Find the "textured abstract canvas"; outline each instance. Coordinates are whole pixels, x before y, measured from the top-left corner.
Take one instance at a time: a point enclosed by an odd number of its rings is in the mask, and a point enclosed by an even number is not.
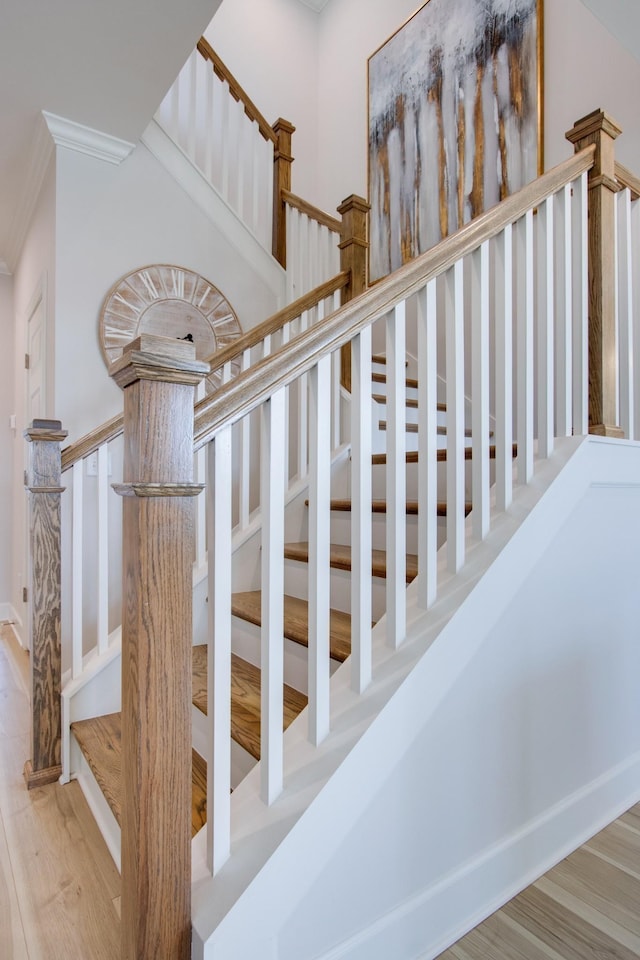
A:
[[[541,119],[541,52],[542,0],[430,0],[368,60],[369,118],[369,196],[371,205],[370,252],[370,281],[376,281],[434,245],[474,217],[536,177],[540,171]]]

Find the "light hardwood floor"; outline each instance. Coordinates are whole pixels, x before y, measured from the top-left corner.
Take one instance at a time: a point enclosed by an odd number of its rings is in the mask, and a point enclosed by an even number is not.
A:
[[[53,785],[26,792],[21,769],[28,754],[28,658],[19,648],[10,628],[0,626],[0,960],[118,960],[120,879],[77,784]],[[439,957],[443,960],[635,960],[640,957],[640,808],[638,804]]]
[[[27,792],[22,775],[23,764],[29,755],[28,657],[19,647],[9,627],[0,626],[0,959],[5,960],[118,960],[120,952],[119,915],[120,878],[77,783],[61,787],[56,784]]]
[[[640,956],[640,803],[633,808],[554,868],[440,956],[437,960],[637,960]]]

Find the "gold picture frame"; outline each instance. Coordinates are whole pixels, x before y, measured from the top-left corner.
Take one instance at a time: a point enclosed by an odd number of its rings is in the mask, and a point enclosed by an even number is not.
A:
[[[370,282],[378,281],[543,172],[543,120],[543,0],[428,0],[368,58],[368,190],[371,207],[369,269]]]

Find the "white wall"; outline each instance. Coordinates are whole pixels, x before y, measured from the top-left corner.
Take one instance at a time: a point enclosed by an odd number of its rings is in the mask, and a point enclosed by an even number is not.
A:
[[[29,311],[41,293],[45,307],[47,367],[45,415],[53,419],[57,416],[53,387],[53,372],[55,359],[54,316],[55,290],[55,227],[56,209],[55,186],[55,160],[51,159],[26,236],[14,277],[14,411],[16,415],[16,431],[13,441],[13,495],[11,589],[11,601],[17,620],[16,627],[23,644],[27,639],[23,622],[26,608],[22,602],[22,588],[27,584],[25,562],[26,499],[23,482],[23,472],[26,467],[26,444],[23,438],[25,428],[26,380],[24,365],[24,355],[27,350],[27,327]]]
[[[12,499],[11,492],[14,445],[14,434],[10,427],[10,417],[14,410],[14,374],[12,361],[14,354],[13,281],[12,277],[0,275],[0,328],[2,339],[2,351],[0,351],[0,619],[11,618],[11,535]]]
[[[57,166],[56,287],[56,328],[55,407],[72,439],[82,435],[122,409],[121,391],[110,380],[99,348],[98,319],[104,296],[118,279],[138,267],[153,263],[177,264],[196,271],[218,287],[233,307],[244,330],[279,309],[273,292],[236,253],[221,234],[144,146],[139,143],[129,158],[117,167],[63,148],[58,148]]]
[[[367,196],[367,58],[416,10],[416,0],[331,0],[319,15],[310,12],[296,0],[224,0],[206,35],[270,121],[281,114],[298,126],[294,139],[294,190],[329,212],[351,193]],[[640,86],[640,65],[579,0],[545,0],[545,135],[547,168],[570,155],[573,149],[563,136],[576,120],[595,109],[604,108],[622,125],[624,134],[619,141],[619,159],[640,174],[640,123],[637,118],[636,93]]]
[[[318,92],[317,88],[318,64],[318,15],[297,0],[224,0],[204,35],[270,124],[282,116],[297,128],[293,136],[293,154],[295,158],[292,175],[293,192],[313,201],[318,151]]]

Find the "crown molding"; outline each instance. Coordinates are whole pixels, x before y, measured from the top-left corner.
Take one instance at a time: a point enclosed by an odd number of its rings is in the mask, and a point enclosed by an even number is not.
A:
[[[106,162],[118,165],[127,158],[134,148],[135,144],[50,113],[46,111],[41,111],[49,132],[56,146],[61,146]]]
[[[33,212],[37,202],[54,149],[54,145],[45,122],[39,117],[29,153],[29,161],[26,177],[24,181],[22,193],[11,227],[7,252],[7,263],[10,271],[15,270]]]
[[[315,11],[319,13],[327,4],[329,0],[300,0],[303,4]]]

